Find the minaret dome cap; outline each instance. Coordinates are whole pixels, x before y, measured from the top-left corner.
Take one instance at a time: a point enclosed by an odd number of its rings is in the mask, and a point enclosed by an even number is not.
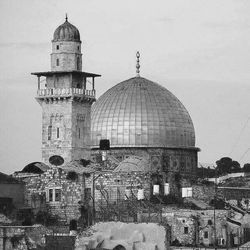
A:
[[[56,29],[54,33],[53,40],[52,40],[53,42],[60,41],[70,41],[81,42],[80,39],[80,35],[79,31],[75,26],[68,22],[68,20],[67,15],[65,21],[65,22]]]

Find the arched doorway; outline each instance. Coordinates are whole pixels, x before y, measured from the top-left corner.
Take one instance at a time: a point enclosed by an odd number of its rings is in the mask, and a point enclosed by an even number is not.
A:
[[[117,245],[114,249],[113,247],[113,250],[126,250],[126,248],[121,245]]]

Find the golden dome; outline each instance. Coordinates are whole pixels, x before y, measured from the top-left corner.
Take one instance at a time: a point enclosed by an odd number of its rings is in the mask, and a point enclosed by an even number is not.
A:
[[[141,77],[134,77],[116,85],[103,94],[92,107],[91,122],[91,134],[92,148],[99,148],[99,139],[110,139],[110,148],[123,147],[144,147],[183,148],[195,148],[195,132],[191,118],[184,106],[170,91],[156,83]]]

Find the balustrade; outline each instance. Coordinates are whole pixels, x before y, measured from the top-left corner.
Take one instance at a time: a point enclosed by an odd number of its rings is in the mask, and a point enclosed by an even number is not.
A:
[[[91,90],[76,88],[61,88],[63,89],[55,88],[49,88],[45,89],[38,89],[37,92],[37,96],[40,97],[53,96],[57,97],[62,96],[80,96],[95,97],[95,90]]]

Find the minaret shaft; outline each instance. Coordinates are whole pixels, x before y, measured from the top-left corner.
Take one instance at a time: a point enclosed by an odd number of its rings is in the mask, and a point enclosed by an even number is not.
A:
[[[91,106],[95,99],[94,78],[100,76],[92,73],[82,72],[82,60],[80,34],[76,27],[69,23],[67,19],[64,23],[56,29],[52,42],[51,65],[51,71],[47,72],[41,72],[31,73],[38,76],[38,89],[36,98],[42,108],[42,158],[45,163],[48,163],[49,159],[52,155],[61,155],[66,163],[72,160],[88,159],[90,151],[90,140]],[[87,90],[89,82],[93,85]],[[46,78],[41,80],[41,76]]]

